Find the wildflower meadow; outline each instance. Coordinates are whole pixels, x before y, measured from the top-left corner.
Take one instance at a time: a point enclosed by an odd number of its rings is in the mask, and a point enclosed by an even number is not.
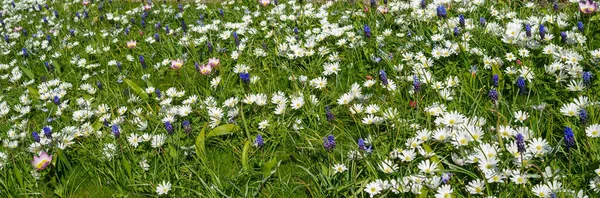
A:
[[[0,8],[0,197],[434,197],[438,198],[461,197],[600,197],[600,66],[600,14],[593,0],[343,0],[225,0],[219,1],[177,0],[1,0]]]

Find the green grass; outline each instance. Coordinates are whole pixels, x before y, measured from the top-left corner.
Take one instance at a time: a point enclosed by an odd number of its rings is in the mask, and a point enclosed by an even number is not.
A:
[[[502,183],[486,183],[482,195],[501,197],[534,197],[533,188],[550,181],[561,182],[563,187],[554,193],[559,197],[571,197],[580,190],[590,197],[599,196],[589,184],[599,177],[594,171],[600,164],[598,140],[585,134],[590,125],[599,123],[598,101],[598,60],[590,52],[600,47],[598,16],[579,14],[577,4],[563,3],[558,11],[566,25],[562,27],[546,21],[547,34],[554,34],[554,39],[542,42],[540,49],[505,43],[501,36],[511,19],[492,16],[492,7],[503,16],[512,11],[517,19],[556,15],[549,4],[528,8],[520,1],[487,2],[464,13],[469,28],[459,28],[460,34],[454,37],[452,25],[465,6],[455,3],[447,5],[448,20],[435,16],[425,21],[410,10],[394,10],[399,5],[408,5],[403,1],[390,1],[390,12],[383,14],[363,2],[338,1],[323,9],[332,28],[345,27],[344,34],[317,39],[315,29],[325,27],[321,17],[312,17],[305,13],[317,13],[323,4],[300,4],[280,6],[282,17],[273,5],[264,7],[250,0],[228,4],[208,3],[205,9],[196,9],[196,2],[184,1],[185,10],[179,18],[177,3],[156,1],[142,28],[141,3],[116,0],[112,3],[95,1],[86,7],[80,3],[48,2],[50,9],[41,11],[15,10],[9,2],[1,4],[0,10],[7,10],[2,19],[7,24],[0,32],[9,36],[9,43],[0,40],[4,54],[0,56],[0,104],[5,101],[10,111],[0,119],[0,174],[0,197],[157,197],[157,186],[166,180],[172,185],[167,197],[369,197],[365,187],[378,179],[388,181],[420,176],[432,181],[448,173],[453,174],[448,183],[454,190],[453,197],[472,197],[467,187],[472,180],[485,179],[485,173],[474,163],[458,166],[452,158],[453,154],[466,158],[489,144],[497,146],[497,174],[506,169],[533,175],[525,185],[515,184],[508,175]],[[424,110],[434,104],[444,104],[449,112],[457,112],[466,117],[486,119],[484,125],[465,124],[482,130],[481,141],[470,141],[467,145],[457,146],[460,142],[429,140],[417,145],[415,160],[408,162],[390,158],[394,150],[411,150],[409,141],[425,129],[433,132],[443,129],[472,136],[473,132],[436,123],[437,116],[430,115]],[[523,168],[509,148],[516,137],[498,138],[498,131],[502,125],[531,129],[531,138],[541,138],[549,144],[545,155],[531,159]],[[564,82],[556,82],[556,77],[546,71],[545,66],[559,60],[542,52],[550,43],[582,56],[578,64],[582,68]],[[53,156],[51,165],[37,172],[31,164],[34,131],[47,140],[43,133],[44,126],[51,126],[54,141],[39,147]],[[424,69],[438,82],[459,79],[458,85],[445,89],[452,92],[453,100],[446,100],[423,77],[422,60],[404,58],[407,53],[422,54],[434,65]],[[435,47],[449,48],[446,43],[433,41],[432,37],[440,33],[449,44],[463,44],[462,35],[471,34],[468,47],[481,49],[483,55],[472,53],[464,44],[456,49],[457,53],[447,57],[433,58]],[[578,116],[566,117],[560,108],[581,96],[588,97],[591,102],[586,108],[589,123],[582,123]],[[60,99],[61,106],[53,103],[54,92],[44,101],[41,84],[54,79],[73,84]],[[174,115],[172,135],[167,131],[164,121],[171,107],[180,105],[193,94],[198,97],[187,116]],[[279,54],[284,45],[308,42],[315,38],[315,48],[304,47],[315,55],[293,58]],[[526,83],[527,92],[521,95],[516,84],[519,74],[507,74],[506,67],[528,68],[535,73],[534,78]],[[440,188],[425,188],[396,195],[391,189],[383,190],[377,197],[433,197]],[[134,147],[128,140],[131,134],[165,135],[165,142],[156,149],[149,140]],[[561,41],[560,32],[565,30],[574,35],[577,21],[583,21],[585,42],[566,44]],[[386,120],[378,124],[363,124],[370,116],[366,113],[352,113],[354,104],[379,106],[379,111],[372,114]],[[591,72],[593,81],[581,91],[568,91],[569,80],[582,81],[582,71]],[[338,98],[352,90],[354,82],[361,86],[363,98],[354,99],[350,104],[338,104]],[[199,74],[193,63],[205,64],[213,56],[221,61],[208,76]],[[274,94],[281,91],[288,101],[284,114],[276,114],[277,105],[270,102]],[[250,77],[259,77],[256,82],[244,83],[234,69],[241,64],[250,66]],[[267,94],[266,105],[241,103],[247,95],[261,93]],[[567,151],[564,133],[566,127],[573,128],[576,146]],[[427,160],[439,164],[435,173],[425,174],[417,165]],[[212,102],[226,114],[210,127]],[[323,75],[323,65],[339,61],[340,69],[337,74]],[[234,105],[238,113],[230,119],[225,101],[234,97],[241,101]],[[381,171],[382,161],[389,159],[399,167],[389,175]],[[158,63],[176,59],[186,60],[180,70],[170,69],[170,62],[155,68]],[[46,40],[45,36],[32,38],[33,34],[51,35],[51,51],[34,44]],[[198,43],[182,45],[181,20],[188,25],[187,39]],[[197,31],[201,13],[204,26],[218,22],[217,30]],[[324,149],[323,140],[329,135],[334,135],[336,147],[330,150]],[[327,85],[320,90],[309,82],[320,77],[327,79]],[[295,111],[289,102],[301,95],[305,104]],[[541,176],[547,166],[563,177],[547,178]],[[517,111],[529,112],[529,118],[522,123],[515,121]],[[358,138],[366,140],[373,151],[358,150]],[[393,89],[384,87],[381,71],[397,86]],[[89,107],[93,115],[77,121],[74,117]],[[168,96],[169,87],[186,93],[181,98]],[[96,68],[85,68],[82,62],[70,62],[75,56],[87,60],[85,65],[98,64]],[[500,27],[493,31],[478,24],[481,17],[486,19],[488,28],[495,23]],[[485,65],[485,56],[502,60],[503,64]],[[491,89],[498,90],[498,103],[491,102],[488,95]],[[234,30],[238,32],[244,50],[237,47],[232,34]],[[413,76],[418,76],[422,89],[414,94]],[[349,169],[341,173],[333,173],[335,164],[344,164]],[[264,147],[252,146],[258,134],[264,138]],[[82,134],[64,142],[63,135],[72,131]],[[121,21],[99,20],[109,15],[124,16]],[[364,155],[362,159],[349,159],[351,150]],[[521,64],[506,58],[507,53],[516,54]],[[189,134],[182,125],[183,119],[192,123]],[[79,88],[85,84],[96,89],[94,94]],[[104,113],[95,113],[104,103],[111,109]],[[145,93],[148,87],[160,89],[162,98],[155,92]],[[173,10],[166,13],[152,13],[164,6]],[[529,58],[518,55],[520,49],[530,50]],[[268,119],[270,126],[261,130],[258,123]],[[126,48],[126,41],[138,41],[134,49]],[[139,130],[137,119],[147,122],[147,128]],[[365,24],[371,29],[372,38],[365,38]],[[539,40],[538,26],[534,25],[533,40]],[[112,123],[119,127],[120,137],[115,138]],[[542,112],[532,107],[543,103],[548,105]],[[499,74],[499,85],[494,87],[491,78]],[[218,77],[222,80],[215,89],[210,82]],[[328,122],[326,108],[330,109],[335,118]],[[18,112],[21,106],[31,107],[27,114]],[[362,86],[369,79],[375,79],[373,87]],[[434,152],[436,156],[425,156],[418,151]],[[146,172],[140,165],[145,159],[149,167]],[[230,26],[242,26],[247,21],[249,26],[242,30]],[[10,81],[18,70],[22,76],[18,79]],[[238,59],[233,58],[235,49],[241,50]],[[16,26],[25,29],[28,35],[15,30]],[[213,44],[213,51],[208,51],[207,40]],[[43,23],[42,16],[52,20],[50,24]],[[266,54],[263,58],[254,54],[261,50]],[[114,61],[122,63],[121,69],[110,63]],[[50,62],[54,69],[45,68],[44,62]],[[161,40],[150,44],[154,34]],[[144,57],[147,68],[142,67],[140,56]],[[165,25],[169,25],[172,34],[166,34]],[[96,49],[96,54],[85,49],[89,46]],[[82,17],[84,10],[89,11],[89,18]],[[30,56],[22,56],[22,49],[26,49]],[[126,107],[127,111],[121,115],[119,107]],[[61,143],[73,143],[61,150]],[[35,5],[20,5],[16,8],[28,8]],[[129,35],[124,33],[124,27],[130,27]],[[305,76],[308,82],[299,82],[300,77]],[[282,20],[291,16],[296,16],[296,20]],[[435,13],[435,5],[426,9]],[[153,27],[159,22],[163,26],[159,29]],[[132,17],[136,24],[126,23]],[[294,27],[299,29],[297,41]],[[53,18],[55,9],[60,18]],[[393,33],[384,37],[387,29]],[[76,20],[75,11],[82,16]]]

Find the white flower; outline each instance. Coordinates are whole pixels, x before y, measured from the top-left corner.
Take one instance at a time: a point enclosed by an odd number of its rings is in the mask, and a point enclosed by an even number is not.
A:
[[[379,164],[379,169],[383,172],[387,174],[390,174],[394,172],[398,169],[398,165],[393,163],[393,162],[388,159],[387,159],[383,161]]]
[[[568,103],[570,104],[565,104],[561,107],[560,112],[564,115],[569,117],[573,117],[577,116],[580,110],[580,107],[574,103]]]
[[[333,168],[335,173],[341,173],[347,170],[348,170],[346,166],[343,164],[335,164]]]
[[[524,112],[520,110],[516,112],[514,112],[513,116],[514,114],[515,120],[516,122],[520,122],[522,123],[524,121],[528,118],[528,113],[526,112]]]
[[[128,142],[134,147],[137,148],[138,144],[142,141],[141,140],[135,133],[131,133],[128,138]]]
[[[258,128],[261,129],[266,129],[269,125],[268,120],[264,120],[260,122]]]
[[[446,184],[437,189],[437,193],[435,195],[436,198],[444,198],[451,197],[451,195],[453,192],[453,190],[450,185]]]
[[[162,183],[157,186],[156,191],[158,194],[159,195],[164,195],[168,194],[169,190],[170,192],[171,186],[170,182],[163,181]]]
[[[600,125],[598,124],[592,124],[587,127],[585,131],[587,136],[590,137],[595,138],[600,137]]]
[[[467,192],[468,190],[470,194],[483,194],[483,190],[485,189],[485,182],[479,179],[471,181],[467,187]]]
[[[378,194],[382,191],[382,189],[379,184],[378,184],[375,182],[371,182],[365,187],[364,191],[368,193],[369,193],[370,197],[373,197]]]

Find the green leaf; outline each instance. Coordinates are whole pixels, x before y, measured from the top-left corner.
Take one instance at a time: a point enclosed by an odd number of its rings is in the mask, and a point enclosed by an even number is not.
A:
[[[124,157],[122,159],[122,163],[125,170],[127,174],[128,178],[132,179],[132,177],[133,179],[131,166],[128,160]]]
[[[23,182],[23,178],[22,174],[19,169],[15,168],[14,167],[15,176],[19,184],[20,189],[21,188],[24,188],[25,187]]]
[[[196,140],[195,143],[195,148],[197,156],[201,159],[201,161],[205,163],[206,162],[205,147],[205,131],[207,127],[208,124],[206,122]]]
[[[28,91],[29,89],[29,94],[33,99],[38,100],[39,100],[39,92],[37,91],[38,90],[32,87],[27,87]]]
[[[147,100],[149,97],[147,93],[140,88],[137,84],[132,81],[128,79],[124,79],[124,80],[129,87],[141,98],[145,100]]]
[[[172,159],[177,159],[178,155],[177,157],[177,152],[176,148],[171,145],[168,146],[169,152],[169,154]]]
[[[247,140],[244,145],[242,155],[242,159],[241,159],[244,170],[249,170],[248,158],[248,154],[250,146],[250,142],[251,141]]]
[[[33,73],[29,69],[22,66],[20,68],[23,72],[27,76],[31,79],[35,79],[35,77]]]
[[[103,125],[104,124],[99,121],[99,120],[95,122],[94,122],[92,126],[94,130],[94,131],[98,131]]]
[[[596,15],[592,17],[591,17],[589,21],[591,22],[592,21],[596,21],[600,20],[600,15]]]
[[[263,164],[262,168],[262,172],[264,177],[265,178],[272,174],[275,171],[274,168],[277,164],[278,163],[277,158],[278,157],[273,157],[271,160]]]
[[[217,127],[210,131],[206,136],[207,137],[218,136],[231,134],[236,131],[240,129],[237,125],[231,124],[226,124]]]

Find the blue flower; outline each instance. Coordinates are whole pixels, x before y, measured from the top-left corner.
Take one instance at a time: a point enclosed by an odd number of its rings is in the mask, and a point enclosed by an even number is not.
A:
[[[458,27],[454,27],[453,32],[454,36],[457,37],[460,35],[460,29]]]
[[[567,36],[566,31],[565,33],[564,31],[560,33],[561,38],[561,42],[563,43],[566,43],[567,41]]]
[[[446,9],[443,5],[439,5],[441,6],[438,6],[436,10],[437,12],[437,16],[440,17],[445,18],[447,17],[447,13]]]
[[[184,33],[187,33],[187,26],[184,20],[182,20],[181,23],[181,27]]]
[[[370,38],[371,36],[371,28],[367,25],[365,24],[363,28],[363,31],[365,35],[365,37]]]
[[[155,93],[157,96],[157,98],[161,98],[162,94],[161,96],[161,92],[160,89],[156,88],[158,89],[155,89]]]
[[[543,40],[545,39],[546,29],[544,25],[542,24],[540,24],[539,29],[539,34],[541,39]]]
[[[325,149],[329,151],[330,151],[335,148],[336,144],[335,140],[333,135],[329,135],[329,136],[323,139],[323,144]]]
[[[459,17],[459,23],[461,27],[465,27],[465,16],[462,14],[460,14]]]
[[[120,136],[120,130],[118,126],[118,125],[115,124],[111,126],[111,130],[113,134],[116,137],[114,138],[119,138]]]
[[[530,24],[526,24],[525,26],[526,34],[527,37],[531,37],[532,35],[532,31],[531,26]]]
[[[259,134],[258,134],[255,139],[254,141],[254,145],[257,147],[262,147],[264,146],[264,142],[263,137]]]
[[[237,32],[233,32],[232,34],[233,34],[234,41],[236,46],[239,46],[240,44],[240,42]]]
[[[240,79],[244,82],[242,83],[249,83],[250,81],[250,74],[248,73],[243,72],[245,73],[239,73],[239,75]]]
[[[584,72],[582,74],[583,81],[586,86],[590,86],[592,84],[591,81],[592,77],[592,73],[588,71]]]
[[[492,83],[494,87],[498,87],[499,85],[499,76],[496,74],[494,74],[492,78]]]
[[[158,42],[160,41],[160,38],[158,33],[155,33],[154,36],[155,41]]]
[[[38,133],[34,131],[32,132],[32,136],[34,140],[34,141],[39,143],[40,141],[40,137]]]
[[[210,54],[211,53],[213,52],[213,46],[211,42],[207,41],[207,48]]]
[[[141,55],[139,57],[140,64],[141,64],[143,69],[146,69],[147,67],[144,57]]]
[[[191,131],[192,130],[190,122],[187,120],[185,120],[182,122],[182,126],[187,134],[189,134]]]
[[[584,31],[584,26],[583,22],[579,21],[577,23],[577,27],[579,31],[583,33]]]
[[[56,105],[60,105],[60,98],[58,96],[54,96],[53,99],[54,104]]]
[[[49,126],[45,126],[44,128],[43,126],[43,130],[42,128],[44,134],[48,139],[52,139],[52,130]]]
[[[520,133],[518,133],[515,138],[517,146],[518,151],[520,154],[524,154],[526,151],[525,143],[523,135]]]
[[[22,49],[22,53],[24,57],[28,57],[29,56],[26,48],[23,47]]]
[[[167,121],[165,121],[164,124],[165,128],[168,133],[169,134],[173,134],[174,130],[172,125],[171,122]]]
[[[479,21],[481,26],[486,26],[486,19],[482,17],[481,17]]]
[[[329,122],[333,121],[334,117],[334,116],[329,107],[330,106],[326,106],[325,108],[327,121],[329,121]]]
[[[580,121],[582,125],[586,125],[588,122],[588,115],[586,110],[585,109],[581,109],[579,112],[579,115]]]
[[[364,140],[361,138],[358,139],[358,144],[357,142],[359,150],[364,150],[366,149]]]
[[[384,70],[380,70],[379,75],[383,85],[387,86],[389,82],[388,81],[387,75],[386,74]]]
[[[574,134],[571,128],[569,127],[565,127],[564,132],[564,140],[567,151],[568,152],[569,152],[571,148],[575,147],[575,141]]]
[[[524,78],[523,77],[519,77],[517,81],[517,85],[519,89],[519,94],[521,95],[525,95],[527,92],[526,83]]]
[[[413,89],[415,92],[419,92],[421,88],[421,84],[417,76],[415,74],[413,77]]]
[[[497,103],[495,102],[497,101],[499,97],[497,91],[495,89],[491,89],[489,92],[488,96],[489,96],[493,103]]]

